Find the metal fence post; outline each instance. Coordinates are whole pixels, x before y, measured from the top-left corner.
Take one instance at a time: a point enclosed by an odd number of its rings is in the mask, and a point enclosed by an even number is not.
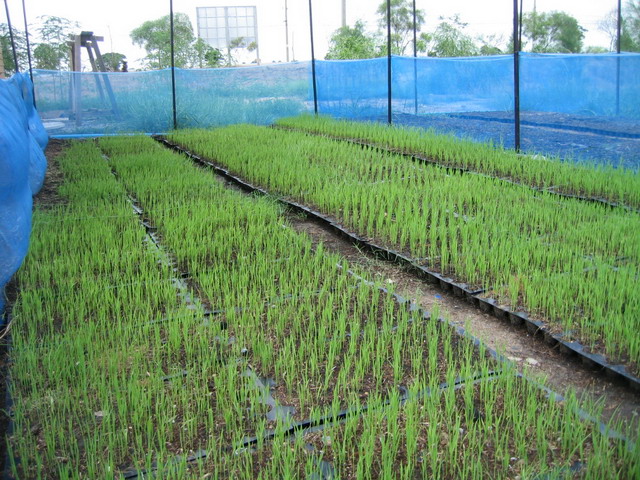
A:
[[[309,12],[310,28],[311,50],[312,77],[313,88],[314,106],[314,114],[317,115],[318,113],[318,104],[317,91],[316,74],[315,61],[314,42],[313,27],[312,4],[312,0],[309,0]]]

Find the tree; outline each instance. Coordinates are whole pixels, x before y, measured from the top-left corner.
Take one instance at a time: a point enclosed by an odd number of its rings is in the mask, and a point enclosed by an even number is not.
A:
[[[365,32],[365,27],[362,21],[358,20],[353,27],[345,26],[338,29],[332,34],[330,41],[330,47],[325,59],[330,60],[341,59],[361,59],[372,58],[376,56],[377,50],[376,40],[374,36],[370,35]]]
[[[581,27],[575,18],[563,12],[559,12],[555,11],[547,13],[539,13],[535,11],[524,14],[522,24],[522,29],[523,37],[530,42],[529,50],[538,53],[550,53],[554,52],[563,53],[579,53],[582,49],[582,43],[584,36],[585,29]],[[523,45],[523,50],[526,43],[524,40]]]
[[[4,64],[4,70],[7,75],[10,75],[16,72],[16,66],[14,60],[8,25],[3,23],[4,24],[0,24],[0,46]],[[24,33],[12,27],[12,31],[16,48],[16,55],[18,59],[18,67],[23,67],[27,64],[28,58],[27,60],[26,38]]]
[[[62,17],[52,16],[40,16],[41,23],[36,30],[41,41],[35,44],[33,52],[36,68],[52,70],[60,70],[69,66],[69,56],[70,48],[67,43],[71,38],[75,30],[79,28],[79,24],[75,22]]]
[[[223,62],[224,58],[220,50],[212,47],[201,38],[199,38],[192,44],[192,55],[190,61],[191,66],[197,68],[212,68],[221,66]]]
[[[110,72],[115,72],[122,71],[123,66],[126,64],[126,56],[123,54],[115,52],[110,52],[102,54],[102,56],[106,70]]]
[[[166,15],[158,19],[145,22],[131,32],[130,36],[134,45],[143,47],[147,53],[145,60],[148,68],[153,69],[167,68],[171,66],[171,49],[170,16]],[[181,68],[187,67],[189,63],[190,49],[195,40],[194,32],[188,15],[177,12],[174,16],[174,50],[175,66]]]
[[[630,0],[625,4],[622,12],[621,33],[621,51],[634,52],[640,51],[640,0]],[[598,24],[598,28],[609,36],[610,40],[609,50],[612,51],[617,51],[617,29],[618,13],[617,9],[612,9]]]
[[[222,58],[221,52],[207,44],[204,40],[195,37],[193,27],[187,14],[177,12],[174,16],[174,50],[175,66],[179,68],[198,68],[219,66]],[[171,67],[171,50],[170,17],[167,15],[158,19],[145,22],[131,32],[130,36],[134,44],[145,48],[147,54],[145,58],[146,66],[151,69],[159,69]]]
[[[256,51],[258,47],[256,41],[248,43],[244,37],[236,37],[230,41],[227,50],[227,65],[230,66],[236,64],[237,62],[235,55],[239,49],[245,49],[250,52]]]
[[[391,14],[390,18],[391,30],[391,49],[393,54],[400,55],[404,55],[408,46],[412,43],[414,26],[412,5],[409,0],[388,0],[391,4],[390,5]],[[379,17],[379,27],[384,30],[386,38],[387,24],[387,0],[386,0],[379,5],[376,13]],[[416,31],[419,32],[425,21],[425,15],[423,10],[419,9],[416,12]]]
[[[593,54],[598,54],[610,52],[607,48],[599,46],[590,46],[584,49],[584,53]]]
[[[602,19],[598,23],[598,29],[605,33],[609,36],[610,41],[609,46],[609,51],[615,51],[617,44],[617,20],[618,14],[617,9],[613,9]]]
[[[640,52],[640,0],[629,0],[625,5],[623,12],[621,42],[621,50],[624,51]]]
[[[474,56],[480,54],[480,50],[472,38],[462,31],[468,24],[461,22],[458,14],[448,19],[450,21],[443,21],[439,24],[434,32],[430,34],[421,34],[420,40],[423,45],[420,45],[420,49],[427,52],[428,56],[439,57],[453,57]],[[444,20],[441,16],[440,20]]]

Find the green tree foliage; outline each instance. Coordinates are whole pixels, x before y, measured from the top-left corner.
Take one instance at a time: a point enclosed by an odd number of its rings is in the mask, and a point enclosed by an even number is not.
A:
[[[4,63],[4,70],[7,75],[11,75],[16,72],[16,68],[13,55],[8,25],[4,23],[0,25],[0,46]],[[23,32],[18,30],[13,27],[12,31],[16,48],[16,53],[18,60],[18,67],[21,69],[26,69],[28,58],[27,60],[26,38]]]
[[[190,66],[194,68],[214,68],[222,65],[224,58],[220,50],[212,47],[201,38],[197,38],[192,46],[192,57]]]
[[[421,34],[419,50],[427,52],[428,56],[439,57],[454,57],[473,56],[481,54],[480,49],[473,39],[463,31],[467,24],[460,21],[459,15],[455,15],[446,21],[441,17],[441,22],[433,33],[427,33]]]
[[[589,46],[583,50],[583,53],[592,54],[598,54],[610,52],[607,48],[599,46]]]
[[[215,49],[202,40],[195,37],[193,27],[187,14],[177,12],[174,16],[174,46],[175,66],[179,68],[195,68],[219,66],[222,56],[219,50]],[[166,15],[158,19],[145,22],[131,32],[130,36],[134,44],[143,47],[147,53],[145,59],[146,67],[150,69],[159,69],[171,67],[171,50],[170,17]]]
[[[130,33],[133,44],[144,48],[147,53],[145,60],[147,67],[151,69],[159,69],[171,67],[171,49],[170,16],[166,15],[158,19],[145,22]],[[175,66],[183,68],[188,66],[191,46],[195,40],[193,28],[188,15],[177,12],[174,16],[174,42]]]
[[[366,33],[364,25],[362,21],[358,20],[353,27],[345,26],[338,29],[332,34],[330,41],[330,47],[325,59],[329,60],[344,59],[361,59],[372,58],[376,56],[378,49],[375,37]]]
[[[629,0],[623,7],[622,13],[621,34],[621,51],[636,52],[640,52],[640,0]],[[609,36],[610,41],[609,48],[610,51],[616,51],[617,47],[617,29],[618,13],[617,9],[612,9],[598,24],[598,28]]]
[[[79,27],[78,23],[62,17],[52,16],[39,16],[40,23],[36,30],[41,41],[36,43],[33,52],[33,56],[36,68],[52,70],[61,70],[69,67],[70,49],[68,42]]]
[[[405,55],[407,49],[413,40],[413,28],[414,30],[412,3],[410,0],[389,0],[391,4],[391,49],[393,54],[400,55]],[[387,0],[385,0],[378,6],[377,13],[379,20],[379,25],[384,33],[386,39],[387,23]],[[423,10],[417,8],[416,13],[416,29],[419,33],[425,21],[425,14]],[[386,45],[383,50],[386,52]]]
[[[258,47],[257,43],[255,41],[253,42],[247,43],[247,39],[243,37],[238,37],[230,40],[227,50],[227,56],[226,60],[227,66],[231,66],[237,63],[236,55],[240,49],[245,49],[250,52],[256,51]],[[222,61],[222,56],[219,60]]]
[[[640,52],[640,0],[629,0],[625,5],[623,10],[621,43],[621,51]]]
[[[556,12],[558,11],[539,13],[534,11],[524,14],[522,23],[523,43],[523,50],[527,49],[532,52],[541,53],[577,53],[581,52],[585,29],[581,27],[575,18],[563,12]]]
[[[115,52],[109,52],[102,55],[106,70],[111,72],[115,72],[122,71],[122,67],[126,62],[126,56],[123,54]]]

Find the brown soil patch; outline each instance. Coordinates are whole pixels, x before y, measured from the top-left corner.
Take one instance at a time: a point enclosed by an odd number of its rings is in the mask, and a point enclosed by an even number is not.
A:
[[[64,182],[64,177],[57,160],[57,157],[62,154],[69,144],[68,141],[57,139],[50,139],[49,143],[46,149],[45,153],[48,163],[44,183],[42,188],[34,198],[34,206],[46,207],[55,205],[64,204],[65,200],[58,195],[58,188]]]

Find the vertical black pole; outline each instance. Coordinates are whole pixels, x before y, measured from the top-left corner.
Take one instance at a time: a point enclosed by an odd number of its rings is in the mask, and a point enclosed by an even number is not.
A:
[[[33,88],[33,101],[34,107],[36,106],[35,93],[35,86],[33,78],[32,65],[32,60],[30,50],[30,43],[29,38],[27,17],[25,4],[25,0],[22,0],[24,23],[26,42],[28,61],[29,69],[29,73],[31,81]]]
[[[413,45],[414,67],[414,114],[416,115],[418,114],[417,79],[417,36],[416,13],[416,0],[413,0]]]
[[[388,97],[388,124],[392,124],[392,68],[391,45],[391,6],[390,1],[392,0],[387,0],[387,58],[388,62],[387,69]]]
[[[520,93],[519,62],[519,52],[520,48],[518,31],[519,27],[518,4],[518,0],[514,0],[513,5],[514,14],[513,17],[513,29],[514,71],[514,117],[515,139],[514,146],[516,151],[520,151]]]
[[[170,0],[170,33],[171,55],[171,68],[172,90],[172,97],[173,119],[173,129],[176,130],[177,128],[177,121],[176,98],[175,68],[174,36],[173,0]]]
[[[10,39],[12,50],[15,68],[15,72],[17,73],[19,72],[19,68],[15,43],[12,26],[11,24],[10,15],[8,7],[7,0],[4,0],[7,20],[8,30],[9,28]]]
[[[316,80],[315,56],[314,47],[313,23],[312,8],[312,0],[309,0],[309,8],[310,30],[311,47],[312,77],[313,88],[314,104],[314,114],[317,115],[318,111],[317,87]]]
[[[616,115],[619,115],[620,111],[620,64],[621,42],[622,13],[621,10],[621,0],[618,0],[617,23],[617,33],[616,50],[617,54],[616,63]]]
[[[519,8],[519,12],[518,39],[518,45],[519,45],[518,49],[520,50],[522,45],[522,32],[523,10],[523,0],[520,0]],[[536,3],[534,0],[534,15],[536,12]],[[534,24],[534,28],[535,30],[535,26]]]

